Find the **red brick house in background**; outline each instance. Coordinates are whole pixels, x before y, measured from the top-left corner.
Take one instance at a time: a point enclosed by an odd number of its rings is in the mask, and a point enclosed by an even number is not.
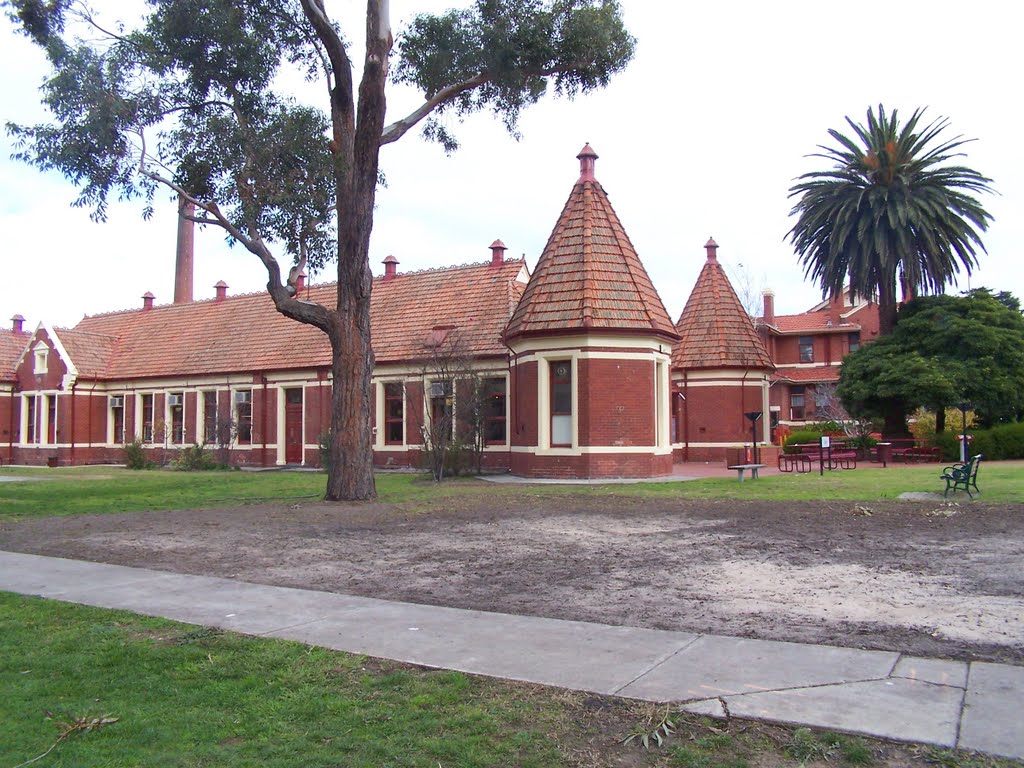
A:
[[[834,385],[839,380],[839,367],[845,355],[878,337],[879,315],[877,304],[865,301],[849,291],[820,303],[804,313],[793,315],[775,315],[774,310],[774,294],[767,290],[764,294],[763,315],[756,321],[758,332],[776,367],[770,392],[771,425],[792,429],[805,422],[817,420],[816,412],[825,404],[822,398],[828,394],[821,385]]]
[[[597,156],[588,145],[578,156],[582,170],[531,277],[524,260],[504,259],[505,246],[498,239],[485,263],[406,273],[390,255],[372,291],[371,326],[376,364],[373,379],[374,462],[380,466],[418,466],[423,448],[422,429],[461,395],[431,374],[429,360],[439,346],[455,339],[473,374],[485,384],[483,466],[529,476],[648,477],[671,473],[673,460],[722,459],[727,449],[749,444],[751,433],[743,412],[785,407],[792,422],[797,387],[829,378],[857,332],[866,337],[877,331],[877,311],[836,303],[799,316],[774,317],[769,305],[758,333],[718,263],[714,240],[706,245],[707,261],[678,323],[674,326],[593,170]],[[0,332],[0,459],[13,464],[81,464],[121,461],[123,444],[138,437],[155,459],[167,458],[191,444],[228,442],[232,462],[244,466],[318,465],[319,439],[329,423],[330,347],[321,332],[278,315],[266,293],[231,296],[221,281],[212,300],[193,301],[191,285],[192,232],[185,224],[179,228],[174,304],[157,306],[148,292],[140,309],[87,317],[71,329],[39,328],[26,334],[17,315],[11,330]],[[299,283],[299,294],[314,302],[330,302],[334,286]],[[811,360],[801,362],[806,340],[812,338]],[[758,440],[768,441],[768,424],[761,423]]]

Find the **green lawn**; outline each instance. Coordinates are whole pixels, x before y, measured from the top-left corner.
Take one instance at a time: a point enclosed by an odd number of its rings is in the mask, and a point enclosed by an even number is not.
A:
[[[538,698],[532,690],[451,672],[416,670],[284,641],[263,640],[119,612],[80,607],[0,593],[0,688],[3,692],[0,722],[0,765],[8,768],[43,753],[61,734],[61,724],[110,716],[117,722],[67,737],[39,766],[249,766],[272,767],[361,766],[558,766],[558,751],[546,735],[561,715],[553,696]]]
[[[897,745],[803,728],[792,729],[739,720],[713,721],[661,706],[409,666],[305,646],[294,642],[250,637],[115,611],[0,593],[0,768],[13,768],[49,752],[32,765],[50,768],[201,768],[435,768],[631,766],[638,768],[730,768],[828,766],[947,766],[951,768],[1022,768],[1023,763],[911,745]],[[668,717],[675,727],[663,745],[643,749],[640,742]]]
[[[115,467],[40,468],[2,467],[0,476],[33,477],[39,482],[0,482],[0,520],[39,516],[142,511],[267,502],[286,503],[319,498],[326,483],[322,474],[306,472],[178,472],[161,470],[131,471]],[[517,497],[546,498],[569,494],[694,499],[847,500],[868,502],[894,498],[906,491],[942,491],[945,485],[939,478],[941,465],[929,464],[849,471],[769,476],[739,484],[732,472],[719,477],[686,482],[591,486],[561,485],[496,485],[472,478],[459,478],[436,485],[421,475],[383,473],[376,478],[381,502],[405,505],[411,510],[435,507],[457,498],[468,504],[478,497],[483,502]],[[982,502],[1019,502],[1024,500],[1024,466],[1020,462],[984,463],[979,474]],[[968,501],[965,493],[952,494],[951,500]]]

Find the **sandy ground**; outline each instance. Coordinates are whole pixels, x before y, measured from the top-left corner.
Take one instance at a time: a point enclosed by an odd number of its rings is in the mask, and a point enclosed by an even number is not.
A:
[[[993,660],[1024,664],[1024,506],[905,501],[875,504],[788,502],[643,501],[628,497],[523,497],[503,509],[480,510],[480,500],[456,502],[464,507],[416,511],[386,504],[335,506],[320,503],[42,519],[0,525],[0,548],[424,603],[628,625],[903,651],[920,655]]]

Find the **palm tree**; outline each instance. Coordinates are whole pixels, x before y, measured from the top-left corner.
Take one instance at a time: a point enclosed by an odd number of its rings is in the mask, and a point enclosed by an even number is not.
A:
[[[968,276],[977,265],[976,250],[985,251],[980,235],[992,218],[973,195],[991,191],[990,179],[969,168],[948,162],[964,155],[958,150],[970,140],[958,136],[948,141],[937,139],[949,122],[942,117],[918,129],[924,110],[919,108],[902,127],[895,109],[889,116],[880,104],[876,115],[869,107],[865,126],[846,118],[855,135],[853,139],[835,130],[828,131],[839,147],[818,146],[823,151],[810,155],[834,162],[832,169],[802,174],[788,196],[799,198],[791,213],[800,216],[788,235],[806,272],[822,288],[823,296],[840,294],[846,281],[856,293],[878,299],[882,336],[891,332],[895,323],[897,278],[909,294],[940,293],[947,284],[954,283],[962,265]]]

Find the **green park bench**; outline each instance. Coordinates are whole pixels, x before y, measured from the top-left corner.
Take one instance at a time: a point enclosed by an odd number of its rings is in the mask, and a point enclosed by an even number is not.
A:
[[[948,496],[949,491],[961,489],[967,492],[972,499],[971,487],[980,494],[980,490],[976,483],[977,474],[980,463],[983,458],[983,454],[978,454],[964,463],[959,463],[946,467],[939,479],[946,479],[946,488],[943,496]]]

